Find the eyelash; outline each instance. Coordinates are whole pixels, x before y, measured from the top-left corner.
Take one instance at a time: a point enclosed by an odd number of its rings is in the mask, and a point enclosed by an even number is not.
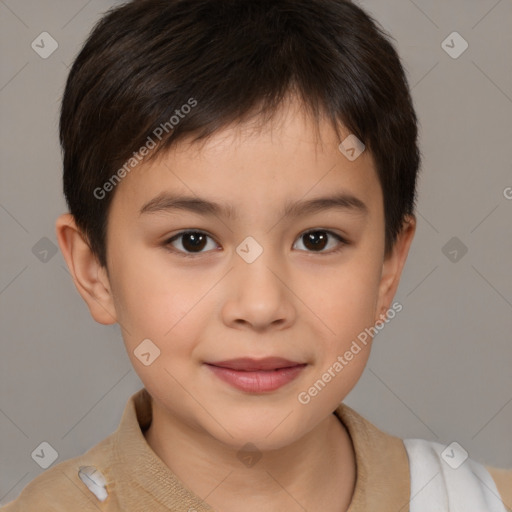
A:
[[[200,230],[186,230],[178,233],[165,241],[164,241],[163,245],[168,251],[184,257],[195,258],[210,251],[192,253],[179,250],[170,247],[171,243],[184,235],[192,233],[197,234],[203,234],[215,241],[213,237],[207,232]],[[301,251],[306,252],[313,254],[334,254],[340,252],[345,246],[350,245],[348,241],[339,235],[331,231],[324,229],[313,229],[304,232],[297,238],[300,239],[301,237],[310,233],[322,232],[332,236],[338,240],[341,244],[336,249],[328,251]]]

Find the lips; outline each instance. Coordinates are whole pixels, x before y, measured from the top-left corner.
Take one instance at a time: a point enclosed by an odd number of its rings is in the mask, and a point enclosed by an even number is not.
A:
[[[292,361],[278,357],[267,357],[259,360],[250,358],[241,358],[223,361],[208,363],[207,364],[223,368],[241,371],[267,371],[293,367],[305,364],[303,363]]]
[[[262,359],[241,358],[224,361],[219,361],[212,363],[206,363],[207,367],[211,370],[214,375],[224,382],[237,389],[245,392],[252,393],[272,392],[284,386],[298,377],[307,364],[276,357],[271,357]]]

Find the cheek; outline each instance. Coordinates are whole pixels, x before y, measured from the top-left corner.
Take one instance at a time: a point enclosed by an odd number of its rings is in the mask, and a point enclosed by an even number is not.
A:
[[[183,274],[165,263],[161,255],[155,255],[150,251],[139,251],[132,250],[128,257],[118,257],[113,278],[114,301],[119,322],[123,327],[127,345],[137,344],[144,338],[153,339],[162,349],[182,327],[187,322],[182,322],[197,301],[200,296],[199,290],[194,287],[193,283],[188,283]]]
[[[379,275],[378,266],[360,258],[349,265],[342,266],[335,272],[331,272],[328,279],[324,279],[323,293],[310,297],[311,303],[316,304],[315,310],[329,329],[324,329],[323,346],[318,352],[318,368],[304,392],[306,397],[314,397],[318,406],[331,407],[333,403],[337,403],[347,395],[359,380],[369,358],[372,340],[370,328],[374,325],[376,300],[378,291]]]
[[[134,365],[141,365],[134,358],[133,352],[143,340],[150,339],[160,350],[158,362],[170,368],[185,367],[183,363],[193,357],[195,348],[201,340],[201,335],[206,331],[208,322],[211,318],[211,305],[208,301],[208,293],[216,279],[198,271],[185,271],[166,262],[165,255],[153,250],[142,250],[138,253],[132,249],[130,256],[118,259],[113,280],[115,284],[115,301],[116,313],[123,332],[124,343]],[[117,256],[122,256],[121,250]]]
[[[359,255],[345,265],[340,265],[336,271],[331,271],[328,279],[324,279],[324,292],[317,307],[319,315],[330,329],[325,331],[323,350],[318,352],[318,371],[311,384],[313,385],[319,378],[321,387],[325,383],[319,403],[330,404],[335,403],[348,394],[360,378],[369,358],[372,341],[370,326],[373,327],[380,272],[378,262]]]
[[[318,310],[320,317],[325,318],[325,322],[335,334],[339,341],[340,336],[345,339],[347,335],[356,335],[367,326],[373,325],[380,281],[380,268],[377,262],[363,256],[354,256],[351,261],[337,267],[333,266],[322,280],[322,285],[317,284],[313,303]]]
[[[206,283],[194,285],[184,273],[163,264],[162,260],[148,255],[137,258],[133,252],[129,257],[118,260],[112,281],[118,285],[112,288],[115,290],[115,305],[124,343],[133,368],[147,389],[157,396],[162,393],[169,399],[181,396],[175,378],[179,382],[185,381],[189,363],[204,327],[197,315],[197,303],[207,290]]]

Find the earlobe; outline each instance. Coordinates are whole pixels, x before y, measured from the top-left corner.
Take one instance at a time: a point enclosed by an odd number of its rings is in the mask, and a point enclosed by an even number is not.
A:
[[[385,315],[389,308],[397,290],[400,279],[416,229],[416,219],[413,214],[405,220],[401,231],[390,254],[384,260],[383,265],[377,305],[376,310],[379,315]],[[378,316],[375,321],[382,319]]]
[[[97,322],[106,325],[116,323],[117,319],[109,280],[105,268],[101,266],[82,233],[77,226],[73,217],[70,213],[60,215],[56,222],[56,234],[59,245],[78,292],[86,302],[93,317]]]

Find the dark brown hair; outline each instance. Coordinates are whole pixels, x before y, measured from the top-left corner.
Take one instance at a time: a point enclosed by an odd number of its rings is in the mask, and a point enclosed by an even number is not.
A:
[[[126,163],[151,139],[157,145],[146,158],[153,158],[185,136],[191,136],[195,141],[204,140],[221,128],[256,115],[266,122],[290,94],[298,95],[304,107],[317,121],[325,115],[338,134],[339,122],[360,139],[371,153],[383,192],[385,225],[386,255],[391,249],[407,215],[414,215],[417,173],[420,165],[420,153],[417,143],[417,120],[403,67],[389,36],[370,15],[349,1],[339,0],[136,0],[112,9],[97,23],[74,62],[65,87],[60,118],[60,138],[63,151],[63,185],[68,207],[100,263],[106,267],[106,237],[109,206],[115,191],[113,177],[121,178],[130,170]]]

